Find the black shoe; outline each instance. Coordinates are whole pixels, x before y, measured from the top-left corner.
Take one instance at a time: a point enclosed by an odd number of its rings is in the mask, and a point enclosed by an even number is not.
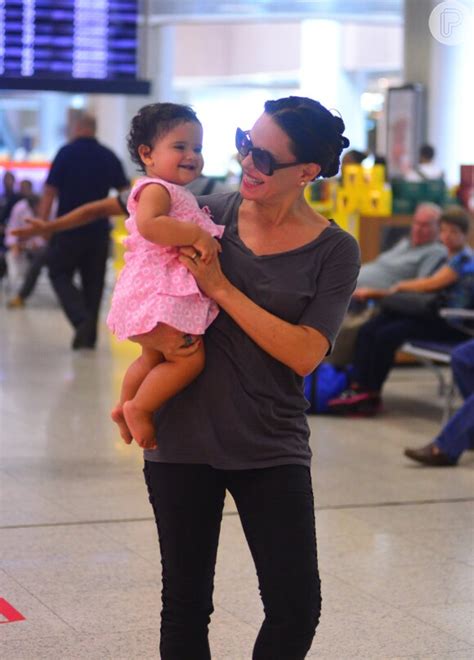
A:
[[[404,455],[413,460],[428,466],[453,466],[457,464],[457,460],[450,457],[439,449],[433,442],[423,447],[416,449],[412,449],[408,448],[404,450]]]
[[[77,328],[71,346],[74,351],[82,348],[93,349],[95,348],[96,340],[96,334],[95,323],[90,320],[84,320]]]

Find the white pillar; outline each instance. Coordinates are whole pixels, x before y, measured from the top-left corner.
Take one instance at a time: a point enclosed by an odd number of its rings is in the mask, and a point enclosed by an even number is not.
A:
[[[474,89],[472,69],[474,65],[474,42],[472,37],[458,45],[444,45],[433,39],[430,72],[430,100],[428,120],[428,137],[430,142],[437,147],[438,161],[446,175],[447,182],[451,184],[459,182],[460,164],[474,164],[474,133],[472,129],[472,110],[474,106]]]
[[[301,55],[300,84],[301,94],[316,99],[331,110],[338,110],[342,116],[346,126],[346,134],[349,138],[353,148],[364,149],[366,145],[366,137],[364,133],[363,116],[360,101],[362,77],[348,75],[342,68],[342,45],[343,27],[341,23],[331,20],[316,20],[303,20],[301,28]]]
[[[106,94],[89,96],[88,107],[96,117],[98,126],[97,136],[99,140],[114,150],[124,164],[129,176],[136,176],[137,172],[136,166],[132,163],[129,157],[126,144],[126,137],[131,119],[142,106],[157,101],[174,101],[173,85],[175,52],[175,26],[151,25],[143,29],[141,38],[147,40],[143,47],[144,53],[143,72],[144,78],[151,81],[151,88],[150,95],[116,95]]]
[[[88,109],[96,117],[97,123],[97,137],[100,142],[112,149],[121,160],[126,159],[126,145],[125,140],[128,120],[127,116],[126,97],[121,95],[109,94],[98,94],[89,96]]]
[[[65,94],[59,94],[55,92],[41,92],[40,96],[38,121],[39,125],[38,140],[34,150],[48,158],[53,158],[58,149],[58,144],[63,145],[67,140],[66,132],[67,122],[67,110],[69,106],[69,96]]]
[[[429,22],[431,11],[440,4],[440,0],[405,0],[404,63],[404,79],[406,83],[422,82],[426,87],[426,140],[436,148],[436,160],[445,172],[448,185],[459,182],[459,164],[472,164],[474,151],[474,137],[471,129],[474,94],[472,79],[472,69],[474,62],[474,47],[472,38],[466,38],[462,43],[455,45],[446,45],[434,38],[430,31]],[[464,27],[465,35],[474,33],[468,27]],[[471,7],[469,2],[464,4]]]

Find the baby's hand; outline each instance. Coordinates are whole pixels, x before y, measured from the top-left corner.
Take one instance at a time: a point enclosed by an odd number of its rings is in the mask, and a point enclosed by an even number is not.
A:
[[[221,247],[217,240],[215,240],[206,230],[201,230],[197,240],[192,245],[199,254],[202,261],[207,264],[211,262],[217,255],[221,251]]]

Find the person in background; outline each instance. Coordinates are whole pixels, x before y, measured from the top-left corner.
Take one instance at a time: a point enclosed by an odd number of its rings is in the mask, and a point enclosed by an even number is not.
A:
[[[108,217],[104,216],[87,225],[54,235],[49,244],[48,257],[49,276],[62,308],[75,331],[72,343],[72,349],[94,348],[96,343],[98,315],[104,286],[106,264],[108,255],[110,223]],[[122,190],[130,186],[117,155],[98,142],[95,136],[96,128],[95,120],[89,113],[83,113],[77,118],[72,141],[60,149],[53,161],[42,195],[39,214],[44,221],[48,220],[53,202],[57,197],[58,203],[57,215],[62,215],[88,202],[103,199],[111,189]],[[76,286],[73,278],[77,272],[80,277],[80,287]]]
[[[417,166],[407,172],[404,177],[407,182],[421,182],[431,180],[438,180],[443,178],[443,172],[439,166],[434,161],[435,155],[435,151],[434,147],[428,144],[424,144],[420,147]]]
[[[284,658],[302,660],[310,648],[320,614],[321,602],[310,466],[311,456],[302,376],[312,372],[332,346],[356,281],[360,256],[355,239],[311,208],[304,198],[304,187],[318,176],[332,177],[338,173],[341,150],[348,145],[343,121],[314,100],[297,96],[265,102],[265,111],[248,131],[237,129],[236,144],[244,171],[240,191],[199,197],[199,205],[208,207],[215,222],[225,225],[221,254],[207,264],[188,248],[183,248],[182,263],[191,271],[203,292],[216,301],[222,310],[205,334],[206,366],[199,376],[158,410],[155,416],[157,449],[145,452],[145,476],[159,534],[163,572],[162,611],[160,649],[162,658],[210,660],[208,637],[216,556],[226,489],[234,498],[256,567],[265,614],[253,651],[254,660]],[[183,334],[172,334],[167,326],[158,327],[155,338],[166,352],[197,350],[200,339],[183,349]]]
[[[7,302],[7,307],[11,309],[20,308],[24,306],[26,300],[33,292],[42,269],[46,265],[47,255],[47,244],[45,239],[39,236],[26,238],[20,238],[14,233],[25,227],[27,219],[36,214],[39,204],[39,199],[37,195],[30,194],[17,202],[13,208],[7,224],[5,241],[10,257],[10,263],[26,258],[29,263],[21,287],[16,295]],[[24,186],[24,192],[28,188]]]
[[[404,452],[405,456],[421,464],[434,467],[455,466],[464,451],[474,448],[474,339],[458,345],[451,354],[451,366],[456,384],[465,400],[463,404],[445,425],[439,434],[431,443],[419,448],[406,448]]]
[[[15,189],[15,183],[16,179],[14,173],[6,169],[3,176],[3,188],[2,193],[0,196],[0,250],[4,250],[5,228],[7,221],[11,213],[13,207],[21,198],[20,194]]]
[[[366,159],[368,154],[364,152],[354,149],[345,152],[342,158],[341,164],[343,168],[345,165],[354,164],[360,165]]]
[[[345,367],[353,361],[356,342],[361,326],[378,313],[377,302],[389,292],[390,288],[402,280],[429,276],[445,262],[447,254],[446,248],[439,241],[439,219],[441,215],[441,208],[431,203],[418,204],[413,217],[409,236],[399,240],[395,246],[383,252],[375,259],[362,265],[348,313],[344,320],[333,351],[326,361],[338,367]]]
[[[16,178],[14,173],[8,170],[4,172],[2,183],[2,192],[0,196],[0,209],[1,219],[4,220],[8,217],[14,204],[18,201],[20,196],[15,188]]]
[[[439,241],[439,223],[442,211],[440,207],[432,203],[421,203],[417,207],[413,215],[409,236],[403,238],[392,248],[383,252],[373,260],[362,265],[353,299],[364,301],[384,297],[392,286],[405,279],[423,277],[430,275],[446,260],[447,253],[445,248]]]
[[[20,197],[25,198],[31,197],[34,194],[33,185],[32,181],[28,179],[24,179],[20,181],[19,187],[19,191]]]
[[[393,365],[395,353],[405,341],[418,339],[438,341],[462,341],[466,337],[465,333],[449,324],[442,318],[435,314],[429,320],[412,317],[407,315],[384,312],[362,325],[357,338],[352,378],[349,388],[336,398],[329,401],[329,411],[334,414],[357,414],[374,415],[381,410],[381,390]],[[452,207],[444,210],[440,220],[440,237],[448,252],[448,262],[431,276],[401,281],[385,293],[409,291],[423,293],[444,292],[443,307],[467,309],[474,307],[474,256],[467,242],[471,219],[469,213],[461,207]]]

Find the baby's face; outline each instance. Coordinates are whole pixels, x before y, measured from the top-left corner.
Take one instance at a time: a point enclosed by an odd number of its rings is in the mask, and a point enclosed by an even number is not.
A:
[[[141,146],[140,153],[147,175],[151,177],[158,177],[175,184],[182,185],[187,185],[200,175],[203,167],[202,146],[202,126],[197,122],[183,122],[155,141],[152,148]]]

